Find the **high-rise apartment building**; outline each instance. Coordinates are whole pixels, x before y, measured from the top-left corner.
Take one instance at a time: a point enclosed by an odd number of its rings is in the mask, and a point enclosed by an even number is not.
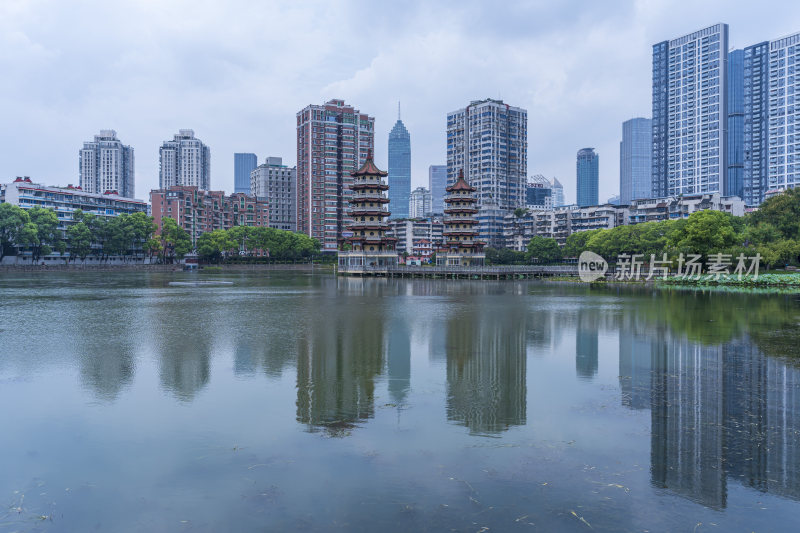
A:
[[[727,189],[727,139],[728,114],[727,110],[728,28],[727,24],[718,24],[653,46],[652,89],[653,148],[652,161],[653,197],[710,192],[724,193]]]
[[[652,189],[651,177],[652,167],[652,120],[645,118],[634,118],[622,123],[622,140],[620,144],[620,195],[619,200],[622,205],[626,205],[635,199],[651,197]]]
[[[553,207],[558,207],[566,205],[563,188],[563,185],[554,177],[552,181],[552,199]]]
[[[763,42],[748,47],[743,50],[743,179],[742,195],[747,206],[757,206],[763,201],[768,181],[767,163],[769,147],[768,135],[769,83],[769,42]]]
[[[504,216],[513,209],[524,206],[526,190],[527,166],[527,110],[505,104],[502,100],[485,99],[472,102],[464,108],[448,113],[447,118],[447,161],[448,185],[454,185],[461,170],[467,183],[476,189],[475,196],[479,210],[476,218],[479,223],[480,238],[492,246],[500,248],[503,244],[502,228]]]
[[[297,197],[296,193],[297,179],[297,172],[296,167],[289,167],[282,164],[282,157],[267,157],[264,164],[260,165],[251,172],[248,190],[252,191],[252,195],[260,199],[266,200],[269,210],[269,227],[290,231],[296,231],[296,207]]]
[[[361,167],[374,147],[374,118],[336,98],[322,105],[310,105],[297,113],[297,230],[319,240],[323,252],[335,252],[343,239],[342,233],[352,221],[349,201],[353,194],[351,187],[353,182],[352,172]]]
[[[388,144],[388,162],[389,208],[392,218],[409,218],[409,202],[411,190],[411,160],[410,135],[400,117],[398,107],[398,119],[389,135]]]
[[[432,197],[430,191],[423,187],[418,187],[411,192],[409,204],[409,214],[407,218],[422,218],[430,216],[432,207]],[[389,190],[391,194],[391,186]]]
[[[447,181],[447,165],[429,165],[429,190],[431,194],[432,202],[432,212],[436,214],[444,214],[444,198],[446,193]]]
[[[251,194],[251,172],[258,166],[256,154],[250,153],[234,153],[234,193],[240,193]]]
[[[134,151],[132,147],[124,145],[117,137],[115,130],[101,130],[99,135],[94,135],[94,141],[85,142],[79,153],[79,183],[82,190],[88,193],[103,193],[107,191],[113,191],[126,198],[134,198],[135,190]]]
[[[749,46],[743,50],[743,175],[742,180],[743,198],[747,206],[757,206],[764,200],[767,191],[791,188],[800,185],[800,136],[796,135],[800,119],[800,107],[795,103],[800,90],[800,77],[796,74],[800,69],[800,32],[786,37]]]
[[[599,155],[595,152],[594,148],[582,148],[577,154],[576,170],[577,182],[577,204],[581,207],[597,205],[599,196]]]
[[[159,187],[163,189],[178,185],[183,186],[197,187],[201,190],[210,190],[210,150],[203,142],[196,138],[193,129],[182,129],[174,137],[172,141],[165,141],[159,151],[160,165]]]
[[[728,53],[728,78],[727,82],[728,92],[727,98],[728,106],[728,115],[727,122],[728,136],[727,189],[724,191],[726,195],[743,197],[744,175],[744,155],[743,151],[744,143],[744,50],[735,50]]]

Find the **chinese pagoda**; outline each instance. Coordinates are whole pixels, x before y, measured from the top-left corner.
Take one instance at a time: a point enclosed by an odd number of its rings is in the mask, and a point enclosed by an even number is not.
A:
[[[389,188],[384,179],[389,173],[376,168],[371,149],[363,166],[350,174],[353,178],[350,215],[353,221],[342,234],[346,243],[350,245],[351,250],[340,250],[339,255],[339,267],[343,270],[354,271],[372,269],[397,265],[398,259],[395,249],[396,238],[385,236],[390,226],[386,220],[391,215],[387,208],[389,200],[385,193]]]
[[[447,194],[444,200],[446,206],[444,210],[444,246],[437,254],[437,265],[444,266],[480,266],[484,264],[485,256],[483,249],[485,243],[477,240],[478,234],[477,221],[475,217],[478,211],[474,194],[477,189],[467,184],[461,169],[457,181],[452,185],[446,188]]]

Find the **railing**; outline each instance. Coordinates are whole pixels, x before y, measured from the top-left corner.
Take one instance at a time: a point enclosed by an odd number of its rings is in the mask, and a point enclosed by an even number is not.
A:
[[[578,272],[577,265],[554,265],[548,266],[544,265],[538,266],[533,265],[507,266],[475,266],[471,267],[459,266],[415,266],[411,265],[383,266],[358,266],[340,266],[339,270],[343,272],[368,272],[392,274],[436,274],[449,275],[454,274],[487,275],[539,274],[550,275],[560,274],[577,276]]]

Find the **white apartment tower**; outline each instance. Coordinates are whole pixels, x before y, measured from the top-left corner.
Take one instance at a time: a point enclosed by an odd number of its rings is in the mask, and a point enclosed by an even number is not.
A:
[[[175,185],[190,186],[195,186],[202,190],[210,190],[210,150],[203,142],[196,138],[193,129],[182,129],[174,137],[172,141],[165,141],[160,148],[160,168],[159,185],[162,190]]]
[[[418,218],[424,218],[430,216],[432,211],[432,195],[430,191],[424,187],[417,187],[410,193],[409,210],[409,218],[415,219]]]
[[[713,192],[724,194],[726,190],[728,127],[727,77],[728,65],[728,25],[717,24],[671,40],[658,43],[653,46],[652,143],[652,197],[660,197]]]
[[[503,218],[508,212],[525,205],[527,173],[527,110],[505,104],[502,100],[486,99],[472,102],[464,108],[448,113],[447,118],[447,183],[452,186],[457,180],[459,171],[463,170],[465,180],[476,189],[480,238],[491,246],[502,247]]]
[[[132,147],[123,145],[116,135],[115,130],[101,130],[99,135],[94,135],[94,141],[85,142],[79,153],[79,183],[82,190],[88,193],[104,193],[108,191],[113,191],[126,198],[133,198],[135,193],[134,152]]]
[[[297,175],[297,168],[283,165],[281,157],[267,157],[264,163],[252,171],[250,175],[250,193],[260,199],[267,199],[269,212],[269,227],[290,231],[296,231]]]

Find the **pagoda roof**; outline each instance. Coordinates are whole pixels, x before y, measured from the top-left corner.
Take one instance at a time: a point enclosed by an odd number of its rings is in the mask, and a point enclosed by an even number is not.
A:
[[[366,176],[377,175],[385,177],[388,176],[388,172],[378,169],[373,160],[373,154],[370,148],[366,160],[364,164],[360,169],[356,171],[351,173],[351,176],[357,177],[358,176]]]
[[[453,191],[457,191],[461,190],[473,192],[477,190],[477,189],[469,185],[464,178],[463,169],[460,168],[458,178],[455,183],[455,184],[446,188],[447,192]]]

